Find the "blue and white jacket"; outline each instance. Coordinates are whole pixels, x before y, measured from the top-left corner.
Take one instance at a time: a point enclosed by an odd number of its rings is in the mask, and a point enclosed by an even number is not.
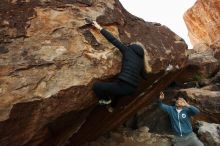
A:
[[[192,133],[192,127],[190,119],[190,117],[195,115],[200,112],[199,109],[191,105],[189,106],[191,107],[183,107],[180,113],[177,112],[176,107],[177,106],[171,106],[164,104],[160,101],[159,102],[159,107],[164,111],[168,113],[171,122],[172,130],[173,130],[175,135],[180,136],[186,136]]]

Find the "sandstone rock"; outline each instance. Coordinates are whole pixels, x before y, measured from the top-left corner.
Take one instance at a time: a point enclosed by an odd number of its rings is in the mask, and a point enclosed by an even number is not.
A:
[[[197,44],[194,48],[194,53],[189,54],[189,64],[192,66],[197,66],[199,68],[197,74],[203,77],[207,78],[212,76],[219,71],[220,67],[220,65],[219,60],[215,58],[214,54],[215,54],[214,50],[213,50],[206,45],[201,45],[200,43],[199,47]]]
[[[199,121],[197,125],[198,131],[199,136],[204,143],[205,145],[210,146],[219,146],[220,144],[220,124],[209,123],[201,121]]]
[[[205,44],[198,44],[194,46],[193,49],[188,50],[189,59],[188,62],[188,66],[186,69],[178,79],[178,81],[183,83],[191,81],[200,81],[209,78],[213,77],[220,69],[220,59],[217,54],[220,52],[219,49],[212,48],[209,46]]]
[[[193,45],[201,43],[205,43],[209,45],[213,44],[214,43],[219,42],[220,34],[220,1],[218,0],[211,0],[207,1],[203,0],[197,0],[197,1],[194,6],[187,11],[184,15],[184,19],[188,29],[191,42]]]
[[[118,50],[104,39],[102,35],[91,26],[85,23],[84,19],[89,16],[100,23],[109,30],[124,43],[139,42],[145,46],[146,56],[145,55],[147,72],[154,74],[166,70],[167,66],[171,65],[180,69],[184,67],[187,59],[185,51],[187,47],[184,41],[174,33],[164,26],[144,21],[128,13],[121,5],[118,0],[102,1],[104,0],[56,0],[24,1],[12,0],[14,1],[3,0],[0,4],[0,87],[0,145],[43,145],[64,144],[68,138],[78,131],[90,113],[97,100],[92,94],[91,87],[94,81],[98,79],[103,80],[114,77],[120,70],[121,62],[121,56]],[[164,85],[158,86],[150,94],[157,94],[159,90],[170,82],[167,78]],[[149,78],[150,83],[154,82],[155,78]]]

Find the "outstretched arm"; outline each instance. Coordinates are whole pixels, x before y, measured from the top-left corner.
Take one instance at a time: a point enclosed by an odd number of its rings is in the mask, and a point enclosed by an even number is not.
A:
[[[126,46],[122,43],[115,37],[109,32],[105,29],[100,26],[96,21],[93,21],[93,26],[94,26],[98,29],[99,29],[102,35],[111,43],[121,51],[122,53],[123,54],[126,48]]]
[[[159,104],[160,109],[161,109],[169,114],[170,112],[170,110],[172,107],[163,103],[162,102],[163,98],[164,100],[164,94],[165,93],[161,92],[160,93],[159,102],[158,100]]]

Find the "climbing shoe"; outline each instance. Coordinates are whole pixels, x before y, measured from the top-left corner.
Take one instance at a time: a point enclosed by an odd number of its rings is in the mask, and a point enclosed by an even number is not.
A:
[[[110,98],[108,99],[100,99],[99,102],[100,105],[108,105],[112,103],[110,102],[112,102]]]

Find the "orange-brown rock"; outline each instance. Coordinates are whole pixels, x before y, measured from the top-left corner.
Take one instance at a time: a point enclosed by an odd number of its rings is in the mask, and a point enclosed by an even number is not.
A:
[[[209,45],[220,41],[219,39],[220,37],[220,1],[218,0],[197,0],[197,1],[194,6],[187,11],[184,16],[184,19],[188,29],[189,33],[188,33],[192,44],[194,45],[200,43],[205,43]]]
[[[99,0],[41,0],[37,1],[28,0],[24,1],[18,0],[2,0],[0,4],[0,99],[0,145],[4,146],[39,145],[63,145],[73,134],[77,132],[86,120],[97,100],[93,95],[91,88],[94,81],[98,79],[102,80],[114,77],[120,70],[121,60],[121,56],[118,50],[104,39],[102,35],[90,25],[86,24],[84,20],[86,17],[90,17],[98,22],[109,30],[124,43],[137,42],[142,43],[145,47],[146,52],[145,57],[146,68],[149,73],[154,74],[165,71],[167,66],[171,65],[175,68],[183,68],[187,59],[185,51],[187,47],[183,40],[166,27],[156,23],[146,22],[128,13],[121,5],[118,0],[111,0],[107,1]],[[163,79],[162,86],[155,84],[154,88],[143,101],[134,101],[140,106],[147,104],[143,102],[152,95],[156,94],[176,77],[177,73],[162,79],[163,74],[158,74],[156,78],[148,78],[151,85],[155,80]],[[128,111],[118,112],[118,117],[123,113],[122,119],[116,125],[112,125],[99,131],[101,133],[112,128],[123,121],[141,107],[134,107]],[[96,132],[93,138],[100,134]]]

